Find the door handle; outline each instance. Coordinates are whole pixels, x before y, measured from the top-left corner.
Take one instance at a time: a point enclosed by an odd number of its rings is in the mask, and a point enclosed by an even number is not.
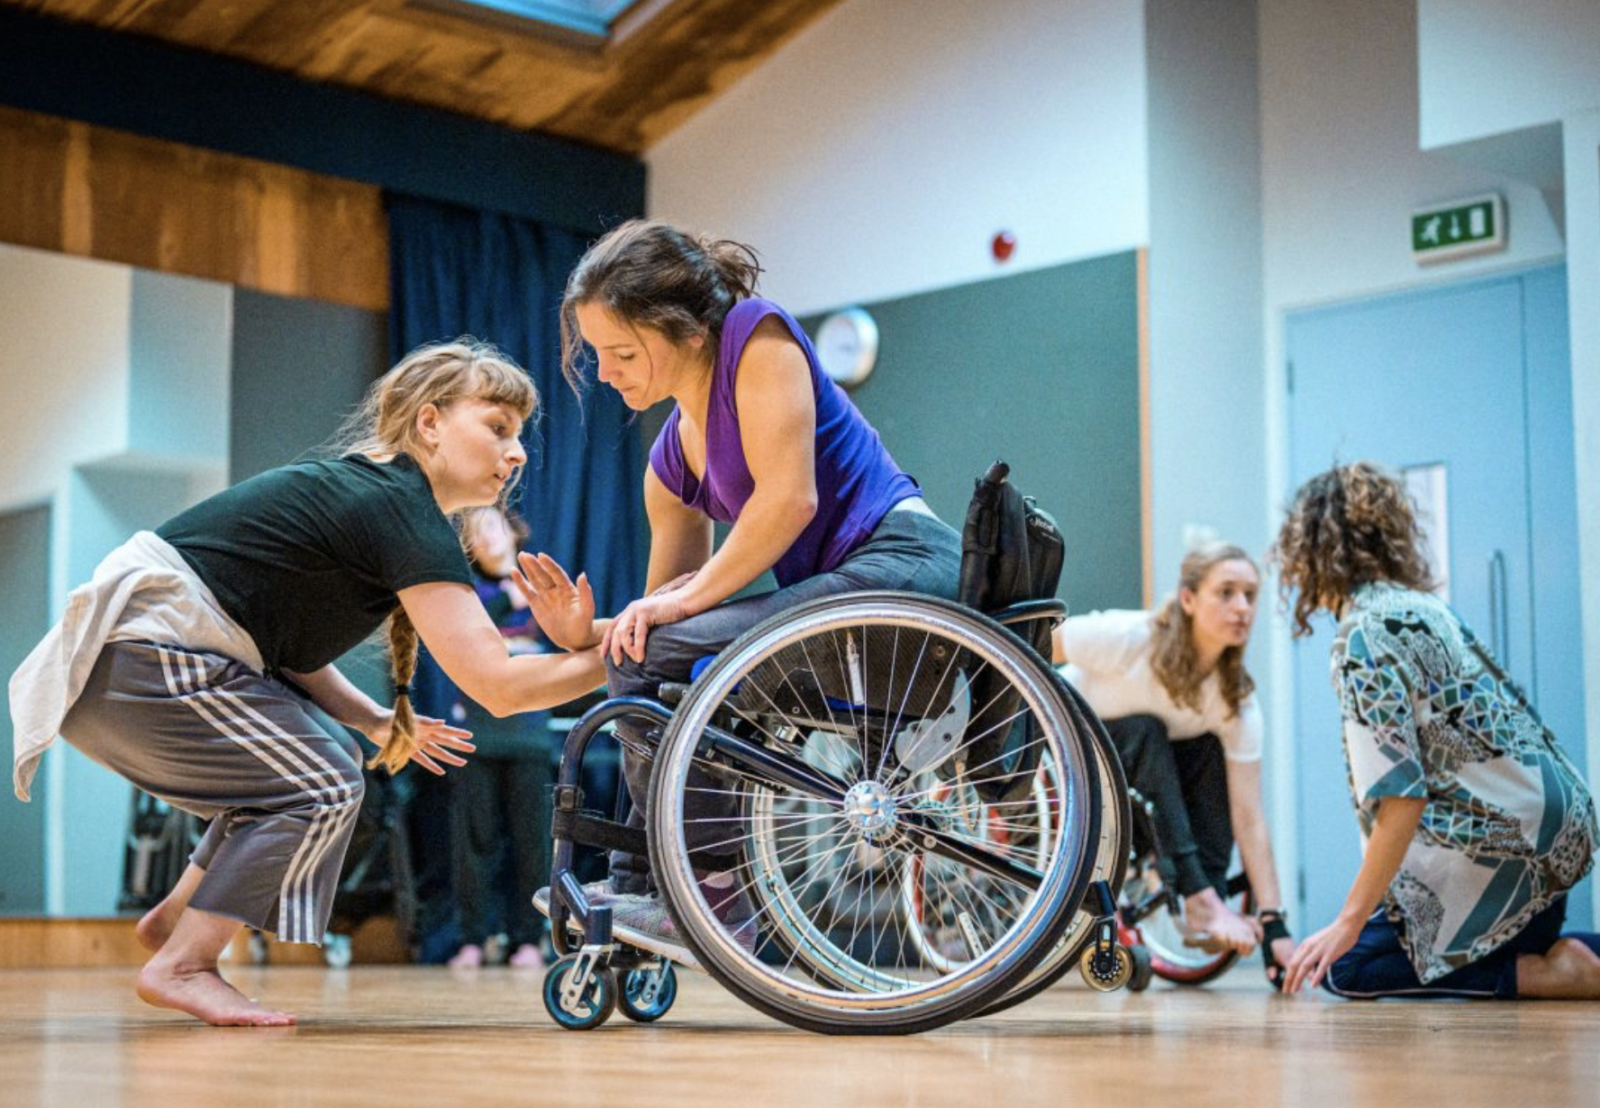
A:
[[[1491,646],[1501,666],[1509,672],[1510,666],[1510,644],[1508,570],[1507,562],[1503,551],[1496,549],[1489,559],[1489,609]]]

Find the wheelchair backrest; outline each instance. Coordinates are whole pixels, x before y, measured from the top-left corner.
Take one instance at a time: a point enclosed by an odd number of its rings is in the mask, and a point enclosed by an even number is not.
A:
[[[1054,598],[1064,564],[1064,540],[1053,518],[1009,482],[1009,466],[999,460],[977,481],[964,526],[959,600],[967,606],[990,614],[1020,602]]]

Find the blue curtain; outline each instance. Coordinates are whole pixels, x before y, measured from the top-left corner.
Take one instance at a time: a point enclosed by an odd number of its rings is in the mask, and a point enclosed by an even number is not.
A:
[[[588,571],[600,615],[613,614],[642,591],[645,576],[646,528],[642,499],[643,460],[638,426],[613,389],[589,388],[580,402],[560,374],[559,305],[566,278],[587,245],[582,235],[496,212],[470,210],[391,193],[386,197],[391,255],[390,345],[393,362],[418,345],[469,334],[496,344],[528,370],[540,394],[540,409],[523,434],[529,461],[510,502],[532,531],[526,548],[549,552],[571,572]],[[422,962],[443,962],[461,942],[454,911],[448,793],[444,779],[413,773],[407,819],[416,871],[418,953]],[[447,719],[458,693],[424,648],[415,677],[417,709]]]
[[[390,343],[394,361],[420,344],[470,334],[497,344],[527,369],[541,396],[540,410],[524,434],[530,460],[511,502],[533,532],[526,547],[550,553],[572,573],[588,572],[601,615],[613,614],[641,593],[645,576],[646,528],[642,499],[643,460],[638,425],[613,389],[595,386],[576,398],[559,373],[559,306],[566,279],[587,245],[586,235],[495,212],[470,210],[391,193],[385,197],[389,224],[391,263]]]

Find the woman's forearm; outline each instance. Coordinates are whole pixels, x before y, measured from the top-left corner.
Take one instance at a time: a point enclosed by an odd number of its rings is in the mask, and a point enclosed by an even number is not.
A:
[[[1269,834],[1265,820],[1259,812],[1252,817],[1248,816],[1241,820],[1235,815],[1235,836],[1245,871],[1250,883],[1256,910],[1281,910],[1284,905]]]
[[[1259,760],[1249,761],[1228,760],[1225,764],[1230,816],[1235,839],[1258,909],[1282,909],[1283,901],[1270,840],[1263,797],[1261,764]]]
[[[306,692],[317,706],[341,723],[364,731],[378,723],[385,715],[386,709],[348,680],[332,663],[310,673],[284,672],[292,681]]]
[[[606,678],[604,663],[597,648],[568,653],[511,656],[507,658],[503,679],[496,684],[499,690],[494,703],[482,705],[493,714],[500,717],[551,708],[575,699],[604,684]]]
[[[1426,803],[1425,799],[1386,797],[1381,800],[1373,829],[1369,837],[1359,871],[1339,915],[1348,922],[1364,922],[1377,908],[1398,871],[1420,822]]]
[[[684,602],[692,615],[714,607],[754,581],[773,566],[800,536],[815,515],[816,499],[797,490],[762,490],[758,488],[749,499],[724,543],[684,588]]]

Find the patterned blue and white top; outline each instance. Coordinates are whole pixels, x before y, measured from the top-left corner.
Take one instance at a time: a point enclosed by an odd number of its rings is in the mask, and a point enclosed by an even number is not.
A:
[[[1338,629],[1332,653],[1332,679],[1340,701],[1349,781],[1364,841],[1370,835],[1382,797],[1427,798],[1422,820],[1383,903],[1423,984],[1486,956],[1521,931],[1528,921],[1590,870],[1597,834],[1594,802],[1580,775],[1517,685],[1446,603],[1428,594],[1379,582],[1356,590]]]

